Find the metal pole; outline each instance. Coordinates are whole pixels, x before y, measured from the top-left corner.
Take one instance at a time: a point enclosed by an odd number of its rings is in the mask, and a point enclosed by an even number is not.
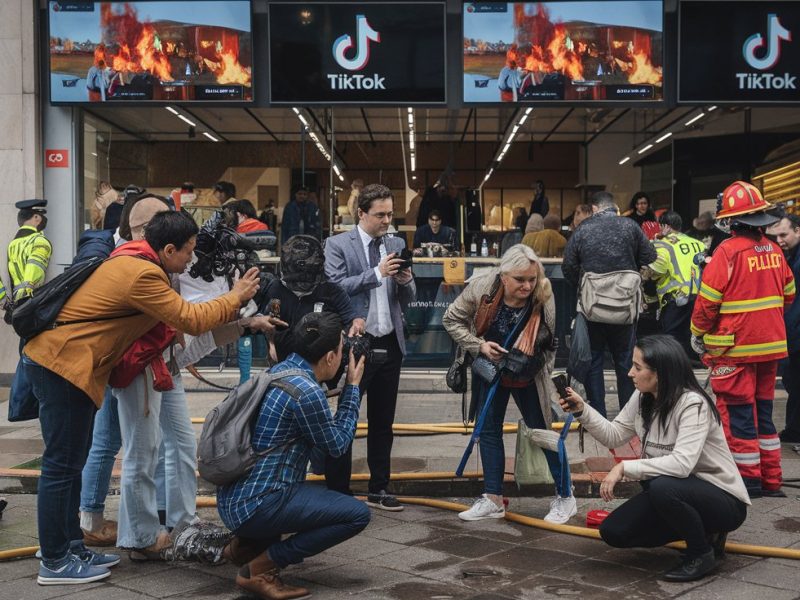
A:
[[[305,186],[305,179],[306,165],[305,150],[306,132],[306,128],[301,122],[301,186]]]
[[[329,126],[331,137],[331,158],[329,168],[329,231],[330,235],[333,235],[334,227],[334,212],[336,208],[335,204],[335,185],[334,180],[335,174],[333,170],[333,166],[335,158],[335,138],[334,115],[332,107],[329,114]]]

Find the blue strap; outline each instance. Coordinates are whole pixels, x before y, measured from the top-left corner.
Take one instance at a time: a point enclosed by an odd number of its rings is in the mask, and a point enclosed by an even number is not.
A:
[[[455,472],[456,477],[462,476],[468,460],[471,455],[475,444],[479,439],[488,409],[500,383],[501,377],[501,373],[498,368],[498,372],[490,387],[485,401],[474,427],[473,432],[460,462]],[[527,323],[527,318],[520,320],[508,335],[503,343],[503,347],[507,349],[509,344],[514,338],[523,322]]]
[[[568,471],[568,459],[565,446],[565,441],[570,429],[570,427],[575,417],[570,413],[568,413],[564,421],[563,427],[560,433],[558,443],[558,455],[561,468],[560,469],[560,490],[571,489],[571,482],[567,482],[565,487],[565,478]]]

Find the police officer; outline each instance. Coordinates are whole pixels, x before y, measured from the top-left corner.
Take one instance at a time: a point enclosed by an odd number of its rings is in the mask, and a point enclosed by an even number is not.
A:
[[[648,268],[655,283],[660,309],[659,323],[663,333],[671,335],[680,342],[690,359],[697,358],[690,345],[690,321],[696,295],[699,291],[699,269],[693,261],[694,256],[705,249],[702,243],[682,233],[682,218],[676,211],[667,211],[659,217],[660,232],[659,237],[653,244],[658,257]]]
[[[43,233],[47,223],[46,210],[47,200],[34,199],[17,202],[15,206],[19,209],[17,220],[20,227],[14,238],[8,245],[8,269],[11,281],[13,303],[31,295],[35,289],[43,283],[52,252],[52,246]],[[0,300],[4,297],[6,293],[4,289]]]

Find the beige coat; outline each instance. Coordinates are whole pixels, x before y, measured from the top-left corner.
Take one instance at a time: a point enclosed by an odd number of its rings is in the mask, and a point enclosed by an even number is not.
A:
[[[481,297],[489,292],[499,272],[499,268],[494,268],[471,279],[465,289],[448,308],[443,317],[443,326],[462,350],[476,357],[480,354],[479,347],[486,340],[476,335],[474,320]],[[549,429],[552,421],[552,404],[557,403],[558,395],[551,378],[554,365],[555,353],[550,351],[546,353],[545,367],[534,377],[545,423]],[[549,297],[545,305],[543,316],[546,324],[555,335],[555,304],[549,280],[544,280]]]

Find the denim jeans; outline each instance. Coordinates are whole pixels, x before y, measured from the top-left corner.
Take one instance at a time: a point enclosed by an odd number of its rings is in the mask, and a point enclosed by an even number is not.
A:
[[[240,537],[260,542],[267,542],[269,558],[281,568],[301,562],[356,535],[366,527],[370,519],[370,512],[364,503],[350,496],[329,490],[319,485],[299,483],[267,495],[252,517],[239,527],[235,533]],[[281,542],[281,534],[295,534]]]
[[[252,363],[252,336],[243,336],[238,339],[237,354],[237,358],[240,375],[239,382],[241,384],[250,379]]]
[[[103,404],[97,413],[95,419],[93,437],[90,451],[82,473],[82,484],[80,502],[80,511],[85,512],[103,513],[116,456],[122,445],[117,404],[117,399],[113,394],[110,387],[106,387]]]
[[[585,386],[588,403],[605,417],[606,413],[604,372],[604,351],[607,344],[610,351],[616,374],[618,399],[620,410],[627,403],[634,391],[634,386],[628,375],[632,365],[632,358],[635,341],[635,325],[614,325],[587,321],[592,357],[592,362]]]
[[[163,460],[164,468],[163,486],[165,491],[164,502],[159,508],[165,508],[167,512],[166,526],[173,527],[189,523],[195,518],[196,510],[197,479],[196,475],[197,461],[197,443],[189,412],[181,375],[173,375],[174,389],[162,392],[160,418],[163,451],[159,463]]]
[[[510,396],[512,395],[527,427],[545,429],[545,421],[541,411],[537,389],[534,383],[524,388],[514,388],[498,387],[491,402],[480,435],[480,454],[483,465],[485,494],[503,495],[503,480],[505,469],[505,450],[502,429]],[[571,496],[571,479],[568,462],[562,466],[557,453],[549,450],[544,450],[544,454],[556,485],[556,492],[563,497]],[[479,415],[490,386],[474,375],[473,386],[481,386],[479,392],[482,404],[477,408]]]
[[[96,407],[89,396],[62,377],[25,357],[24,361],[27,374],[40,405],[39,416],[45,449],[42,458],[42,467],[38,485],[37,512],[39,538],[44,566],[56,566],[69,552],[71,541],[82,539],[83,535],[80,528],[79,511],[81,484],[81,471],[86,461],[92,436],[92,428]]]
[[[154,543],[160,529],[157,508],[155,476],[161,439],[160,417],[162,394],[152,389],[151,378],[147,371],[135,378],[129,386],[122,389],[116,388],[112,391],[117,398],[123,450],[123,458],[117,546],[125,548],[144,548]]]

